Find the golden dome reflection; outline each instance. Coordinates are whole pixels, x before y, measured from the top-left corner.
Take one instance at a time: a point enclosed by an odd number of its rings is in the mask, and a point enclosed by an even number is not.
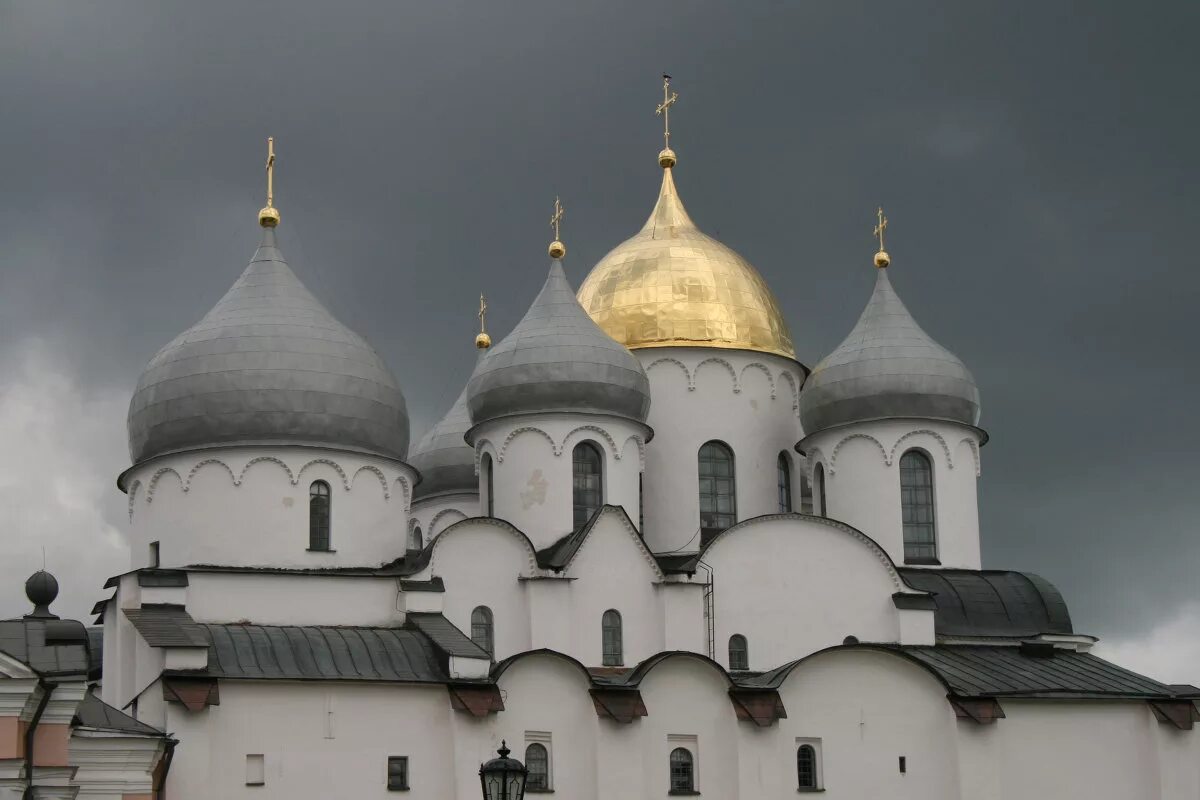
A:
[[[675,188],[670,165],[664,164],[661,192],[648,222],[637,234],[616,247],[597,263],[578,290],[579,302],[603,331],[631,349],[656,347],[691,346],[759,351],[795,358],[791,337],[773,294],[757,270],[736,252],[700,231],[687,214]]]

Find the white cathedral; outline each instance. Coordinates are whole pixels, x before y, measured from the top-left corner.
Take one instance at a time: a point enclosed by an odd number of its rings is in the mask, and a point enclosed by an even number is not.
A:
[[[443,419],[412,449],[401,384],[369,344],[336,320],[290,270],[278,245],[273,200],[259,214],[263,239],[240,278],[206,315],[155,354],[138,381],[127,419],[132,463],[117,481],[127,496],[132,569],[109,580],[96,628],[53,616],[54,579],[38,572],[27,587],[35,611],[0,628],[0,797],[200,800],[226,798],[478,800],[480,766],[505,742],[528,769],[527,794],[593,800],[682,796],[751,800],[820,792],[831,798],[1200,800],[1200,688],[1155,682],[1092,655],[1095,638],[1075,630],[1060,592],[1036,574],[982,568],[977,498],[983,448],[979,391],[965,364],[920,328],[893,289],[880,221],[874,288],[845,341],[811,370],[796,359],[788,327],[766,282],[748,261],[695,226],[676,191],[674,151],[660,152],[661,188],[646,225],[596,263],[577,294],[566,280],[556,228],[546,280],[521,322],[495,345],[481,331],[475,372]]]

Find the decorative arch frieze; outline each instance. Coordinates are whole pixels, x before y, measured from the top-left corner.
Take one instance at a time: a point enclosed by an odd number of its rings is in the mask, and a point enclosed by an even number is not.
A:
[[[662,357],[650,363],[645,369],[647,373],[660,364],[672,364],[677,366],[683,371],[685,378],[688,391],[695,391],[695,386],[694,375],[684,363],[677,359],[669,357]]]
[[[480,474],[482,458],[485,453],[491,454],[493,458],[498,461],[500,460],[497,450],[493,442],[488,439],[479,439],[475,445],[475,474],[478,478]]]
[[[452,535],[460,526],[472,523],[499,528],[521,544],[526,553],[527,561],[527,576],[536,575],[538,570],[535,550],[532,543],[524,533],[507,521],[494,517],[474,517],[464,519],[454,523],[432,538],[432,548],[429,569],[435,575],[439,549],[448,535]]]
[[[834,447],[829,461],[827,467],[832,475],[836,470],[836,463],[839,453],[845,444],[851,440],[860,439],[868,440],[878,448],[882,459],[885,466],[890,466],[891,462],[887,451],[883,444],[877,439],[869,434],[861,433],[852,433],[841,439]]]
[[[157,486],[161,478],[168,473],[174,475],[179,481],[181,490],[186,491],[186,485],[181,475],[174,469],[170,467],[164,467],[157,470],[151,478],[148,484],[146,498],[146,503],[152,503]]]
[[[744,377],[747,371],[753,368],[760,370],[766,375],[770,390],[770,397],[772,400],[776,398],[777,390],[776,380],[773,374],[767,366],[759,362],[753,362],[743,366],[740,375],[738,382],[738,387],[735,391],[739,391]]]
[[[503,463],[505,454],[512,441],[520,435],[524,433],[535,433],[539,434],[549,442],[553,454],[557,456],[561,452],[550,434],[540,428],[533,426],[525,426],[514,429],[507,435],[496,457],[497,461]]]
[[[621,448],[623,452],[625,446],[631,441],[635,442],[638,451],[639,465],[639,471],[644,473],[645,467],[645,443],[644,438],[636,434],[631,434],[624,442]]]
[[[286,463],[277,457],[271,456],[259,456],[249,460],[242,469],[236,482],[239,486],[244,480],[246,475],[250,468],[256,464],[263,463],[271,463],[275,464],[283,469],[287,475],[289,483],[295,485],[298,481],[298,477]]]
[[[350,490],[351,486],[350,482],[343,468],[338,464],[330,459],[322,458],[313,459],[306,463],[296,472],[296,476],[292,483],[298,484],[305,470],[311,466],[319,464],[323,464],[330,467],[336,471],[341,478],[343,486],[346,491]]]
[[[198,462],[190,469],[183,487],[183,491],[189,491],[191,483],[196,474],[204,467],[210,465],[219,465],[225,469],[231,479],[233,485],[236,486],[240,485],[240,480],[231,467],[222,460],[215,458],[208,458]]]
[[[823,464],[828,475],[832,476],[834,471],[830,464],[828,459],[820,448],[814,447],[809,447],[806,451],[804,467],[810,486],[813,484],[815,468],[818,463]]]
[[[385,500],[390,500],[390,493],[387,479],[383,472],[378,467],[371,465],[363,465],[358,468],[350,480],[350,485],[352,486],[360,473],[365,471],[372,473],[377,477],[378,481],[381,486]]]
[[[437,528],[438,523],[444,518],[450,516],[458,516],[454,522],[467,518],[467,515],[459,509],[451,508],[446,508],[437,512],[429,522],[427,534],[429,537],[433,537]]]
[[[138,493],[142,486],[141,481],[135,480],[130,487],[128,493],[128,511],[129,521],[132,522],[135,505],[135,500]]]
[[[408,478],[403,475],[398,475],[394,482],[399,486],[404,510],[408,511],[411,505],[412,491],[412,486]],[[385,494],[385,500],[387,495]]]
[[[565,450],[569,441],[573,435],[579,432],[591,432],[597,434],[607,442],[614,459],[618,461],[621,457],[621,453],[617,446],[615,441],[611,435],[601,427],[594,425],[582,425],[572,430],[563,437],[561,444],[556,447],[555,455],[561,455]]]
[[[730,362],[722,358],[713,356],[705,359],[697,364],[694,374],[698,375],[701,369],[705,364],[714,363],[723,366],[730,377],[732,381],[733,392],[737,394],[741,392],[741,386],[737,372]],[[695,381],[693,378],[693,388]]]
[[[934,438],[940,445],[946,457],[948,468],[953,469],[953,461],[950,450],[946,441],[940,434],[935,431],[927,429],[921,429],[908,432],[901,436],[892,447],[890,453],[887,457],[886,461],[889,466],[894,463],[896,454],[901,444],[908,439],[923,434],[929,435]]]
[[[981,461],[978,443],[973,438],[965,437],[960,441],[960,445],[964,443],[968,445],[974,459],[975,473],[976,477],[981,477]]]

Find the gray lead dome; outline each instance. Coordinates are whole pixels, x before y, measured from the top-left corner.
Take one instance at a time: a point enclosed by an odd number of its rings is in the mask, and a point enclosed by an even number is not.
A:
[[[274,229],[264,228],[262,241],[246,269],[222,299],[202,319],[159,351],[144,369],[130,404],[128,423],[130,454],[135,463],[166,453],[219,445],[244,444],[310,444],[346,448],[403,460],[408,448],[409,425],[404,398],[391,372],[368,343],[335,319],[294,275],[276,246]]]
[[[910,417],[950,420],[976,426],[980,411],[980,394],[971,373],[960,359],[930,338],[917,324],[892,287],[886,269],[879,269],[874,292],[856,326],[844,342],[813,369],[800,396],[801,421],[806,435],[846,423],[885,418]]]
[[[546,412],[580,412],[613,415],[644,422],[649,411],[650,393],[647,377],[638,359],[625,347],[603,332],[581,307],[558,261],[553,261],[545,284],[523,319],[478,365],[468,385],[468,407],[474,424],[505,416]]]
[[[409,463],[420,472],[421,480],[413,491],[413,499],[417,500],[436,495],[460,493],[478,494],[478,479],[475,473],[474,449],[465,443],[465,434],[472,427],[467,402],[467,390],[465,386],[454,404],[444,417],[422,438],[412,453]]]

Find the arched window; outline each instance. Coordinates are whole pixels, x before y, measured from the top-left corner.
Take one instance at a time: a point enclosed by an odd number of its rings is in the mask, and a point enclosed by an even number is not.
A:
[[[804,514],[814,514],[813,494],[812,487],[806,472],[802,468],[800,477],[801,487],[801,505],[800,512]]]
[[[485,606],[479,606],[474,609],[471,616],[471,638],[473,642],[483,649],[490,655],[494,655],[494,627],[492,610]]]
[[[525,754],[525,764],[527,771],[526,790],[545,791],[550,790],[549,759],[549,754],[547,749],[543,744],[534,742],[528,745]]]
[[[611,609],[603,613],[602,622],[602,663],[606,666],[623,666],[622,618],[618,611]]]
[[[577,529],[589,521],[602,503],[602,459],[599,449],[592,442],[581,442],[573,448],[573,513],[574,527]]]
[[[694,765],[692,753],[685,748],[680,747],[673,750],[670,754],[670,792],[693,792],[695,783],[694,778]]]
[[[310,487],[310,531],[309,550],[326,551],[330,550],[330,534],[331,496],[329,484],[324,481],[314,481]]]
[[[798,748],[797,755],[798,786],[801,790],[818,788],[817,761],[814,747],[805,743]]]
[[[823,517],[828,517],[828,511],[826,501],[825,474],[823,464],[819,463],[814,468],[813,476],[814,492],[816,503],[818,507],[814,508],[815,513]]]
[[[736,521],[736,491],[733,453],[724,443],[710,440],[701,447],[698,453],[700,521],[702,541],[733,525]]]
[[[735,634],[730,637],[728,650],[729,658],[729,669],[732,671],[742,671],[749,670],[748,646],[746,637],[740,634]]]
[[[486,496],[484,499],[487,517],[495,517],[494,492],[493,469],[493,461],[490,454],[485,453],[482,458],[481,463],[481,469],[483,473],[484,491]]]
[[[789,456],[785,453],[780,451],[777,462],[778,503],[780,513],[788,513],[792,511],[792,494]]]
[[[410,532],[408,546],[409,550],[419,550],[423,549],[423,533],[421,527],[418,525],[413,527],[412,531]]]
[[[929,456],[918,449],[905,452],[900,461],[900,470],[904,555],[906,563],[936,563],[937,557],[933,487],[933,469]]]

